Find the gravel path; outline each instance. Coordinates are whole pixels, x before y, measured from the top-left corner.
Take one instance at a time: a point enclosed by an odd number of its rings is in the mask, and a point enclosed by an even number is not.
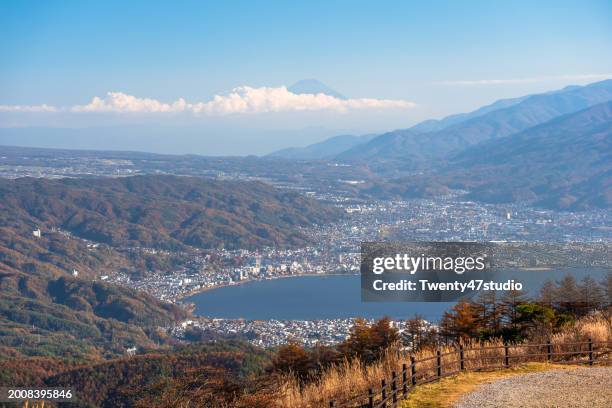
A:
[[[612,407],[612,367],[595,368],[559,369],[510,377],[480,386],[476,391],[466,394],[455,404],[455,408],[496,408],[500,407],[543,408],[563,407],[586,408]]]

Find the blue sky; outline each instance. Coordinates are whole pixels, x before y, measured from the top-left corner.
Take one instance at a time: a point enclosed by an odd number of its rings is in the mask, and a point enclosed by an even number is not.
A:
[[[85,106],[95,96],[104,97],[109,90],[168,103],[184,98],[188,102],[206,102],[239,86],[278,88],[304,78],[316,78],[350,98],[414,102],[415,107],[364,110],[354,114],[350,112],[263,112],[247,119],[232,117],[236,122],[254,122],[253,129],[296,130],[301,136],[307,128],[326,129],[298,139],[286,138],[286,145],[299,145],[338,131],[366,132],[405,127],[424,119],[473,109],[497,99],[560,88],[565,85],[595,82],[612,72],[612,1],[480,1],[396,2],[322,1],[296,2],[234,1],[230,2],[10,1],[0,2],[0,105]],[[74,115],[58,114],[56,118],[17,118],[4,112],[0,126],[61,125],[63,120],[74,126],[156,122],[160,118],[101,118],[74,119]],[[212,123],[222,132],[227,119],[210,118],[188,121],[204,128]],[[253,132],[254,144],[260,144],[259,132]]]

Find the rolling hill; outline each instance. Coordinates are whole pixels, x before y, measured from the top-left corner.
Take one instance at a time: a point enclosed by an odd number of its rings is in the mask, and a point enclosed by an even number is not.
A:
[[[0,358],[41,356],[80,361],[119,356],[129,347],[154,348],[168,340],[165,332],[158,329],[185,317],[185,311],[171,304],[162,302],[144,293],[96,280],[107,271],[141,272],[151,270],[171,270],[182,262],[165,253],[131,255],[117,247],[149,247],[184,250],[187,246],[202,248],[259,248],[265,246],[290,247],[309,243],[301,228],[335,219],[341,212],[293,192],[279,190],[259,182],[216,181],[193,177],[159,176],[137,176],[120,178],[62,179],[0,179],[0,318]],[[42,237],[34,237],[32,231],[38,228],[42,229]],[[102,244],[91,249],[91,241]]]
[[[205,406],[232,406],[229,402],[240,398],[247,390],[247,385],[253,388],[252,377],[263,372],[270,359],[269,352],[239,341],[219,341],[181,347],[171,351],[153,352],[129,358],[121,358],[64,371],[43,379],[44,385],[54,387],[68,387],[73,388],[81,404],[98,407],[167,406],[195,406],[195,403],[183,404],[187,399],[198,400]],[[91,382],[95,378],[95,387]]]
[[[50,278],[40,273],[10,272],[0,272],[0,359],[33,356],[62,358],[68,361],[76,362],[122,355],[127,348],[135,346],[152,348],[167,341],[167,335],[158,329],[186,316],[185,312],[173,305],[159,301],[148,295],[117,286],[71,278],[67,276]]]
[[[14,180],[0,180],[0,194],[4,198],[0,204],[2,224],[10,225],[16,218],[33,229],[37,226],[48,229],[58,227],[80,237],[114,246],[140,246],[173,249],[178,249],[187,245],[200,248],[257,248],[265,246],[299,246],[309,242],[299,228],[334,220],[341,213],[335,209],[324,206],[295,192],[279,190],[259,182],[220,181],[190,177],[162,176],[137,176],[121,178],[72,179],[51,180],[26,178]]]
[[[240,407],[252,407],[248,394],[261,391],[268,395],[265,385],[273,382],[261,377],[272,358],[271,353],[239,340],[220,340],[213,342],[179,346],[170,349],[144,350],[144,354],[131,357],[124,356],[103,361],[96,361],[75,365],[51,358],[40,357],[5,360],[0,365],[0,386],[27,387],[60,387],[72,389],[76,399],[68,403],[60,403],[59,406],[88,407],[113,407],[238,406],[232,404],[245,397]]]

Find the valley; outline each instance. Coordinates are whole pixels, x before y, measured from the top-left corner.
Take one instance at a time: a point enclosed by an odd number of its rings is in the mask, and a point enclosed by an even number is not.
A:
[[[453,304],[399,304],[392,308],[383,303],[368,311],[338,297],[346,310],[323,301],[334,296],[321,287],[312,291],[324,297],[309,311],[306,280],[317,285],[332,278],[335,290],[345,290],[358,280],[361,242],[379,241],[440,241],[519,242],[528,244],[565,243],[559,256],[578,257],[610,243],[610,191],[612,110],[610,102],[597,103],[609,96],[609,80],[592,86],[497,102],[471,113],[423,123],[411,129],[361,137],[341,136],[304,151],[294,148],[263,157],[229,157],[179,156],[132,152],[62,150],[0,146],[0,294],[0,358],[21,361],[30,368],[22,383],[58,384],[77,383],[94,367],[114,371],[126,356],[141,355],[164,371],[168,359],[186,367],[213,370],[198,359],[217,358],[211,349],[181,358],[182,346],[217,343],[232,350],[218,358],[230,366],[253,346],[266,362],[268,351],[290,343],[306,347],[334,347],[349,340],[360,317],[367,317],[364,324],[377,325],[375,318],[391,314],[390,326],[403,334],[417,315],[432,334],[440,331],[444,313]],[[272,297],[270,282],[296,294],[274,301],[306,302],[295,308],[284,306],[241,314],[244,304],[228,291],[247,290],[261,308]],[[120,390],[104,397],[130,400],[131,396]],[[0,376],[15,376],[16,367],[10,365]],[[138,384],[140,391],[153,392],[149,382]],[[180,372],[158,378],[182,378]],[[140,359],[130,370],[143,370]],[[122,385],[136,386],[130,380],[122,379]],[[138,395],[141,400],[161,396]]]

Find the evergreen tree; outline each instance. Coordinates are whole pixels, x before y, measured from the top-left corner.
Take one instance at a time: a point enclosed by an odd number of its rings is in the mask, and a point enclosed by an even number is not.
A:
[[[567,274],[559,283],[557,293],[558,304],[562,312],[570,312],[568,313],[576,314],[580,308],[580,291],[576,280],[574,276]]]
[[[588,276],[582,279],[579,286],[579,290],[581,302],[584,306],[584,312],[588,312],[592,310],[601,308],[605,301],[605,297],[604,292],[602,288],[592,277]]]
[[[412,351],[416,351],[421,345],[424,339],[427,328],[422,316],[417,314],[415,314],[413,318],[406,320],[405,336],[412,349]]]
[[[601,283],[603,288],[604,296],[604,304],[603,306],[607,308],[612,306],[612,272],[608,272],[606,276]]]
[[[522,304],[528,303],[528,297],[526,292],[517,290],[512,290],[504,293],[501,300],[504,320],[505,324],[509,326],[510,328],[515,329],[519,313],[518,312],[518,307]]]
[[[475,304],[477,308],[479,316],[478,322],[480,327],[482,328],[486,337],[495,336],[501,330],[501,317],[502,311],[498,299],[497,293],[494,291],[483,291],[479,296]]]
[[[543,284],[539,291],[538,302],[548,307],[552,307],[557,300],[558,292],[558,288],[556,284],[551,280],[547,279]]]

